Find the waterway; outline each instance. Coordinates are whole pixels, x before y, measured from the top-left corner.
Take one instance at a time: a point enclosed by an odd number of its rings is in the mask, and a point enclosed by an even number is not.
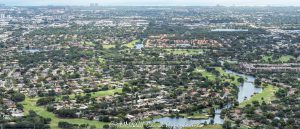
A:
[[[170,117],[164,117],[152,120],[152,122],[158,122],[165,125],[174,127],[176,129],[180,129],[183,127],[191,126],[199,124],[209,123],[213,120],[214,124],[222,124],[224,123],[224,119],[222,119],[220,113],[221,115],[222,110],[225,109],[230,108],[232,104],[228,104],[222,109],[217,109],[216,108],[214,117],[210,117],[209,119],[195,120],[190,119],[186,118],[179,117],[174,118]],[[243,74],[237,73],[233,71],[227,70],[224,71],[229,74],[235,75],[246,78],[246,79],[243,84],[240,85],[239,88],[238,96],[237,101],[240,103],[248,99],[253,95],[256,93],[260,93],[262,92],[262,88],[259,88],[255,87],[254,83],[255,77]]]
[[[27,49],[25,50],[23,51],[25,52],[30,53],[34,53],[42,51],[38,49]]]

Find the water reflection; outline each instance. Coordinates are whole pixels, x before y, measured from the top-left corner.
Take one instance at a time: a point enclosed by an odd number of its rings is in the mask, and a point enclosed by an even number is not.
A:
[[[194,120],[186,118],[182,118],[180,117],[178,118],[164,117],[156,119],[155,119],[151,122],[158,122],[162,124],[164,124],[168,126],[172,126],[177,129],[179,129],[183,127],[191,126],[197,124],[202,124],[206,123],[208,124],[213,120],[214,123],[217,124],[222,124],[224,123],[224,119],[222,119],[220,113],[221,115],[222,110],[225,109],[227,109],[231,107],[231,104],[227,104],[223,109],[218,109],[215,110],[215,114],[213,118],[212,117],[208,119],[200,120]],[[249,76],[244,74],[237,73],[229,70],[225,70],[225,72],[230,74],[235,75],[246,78],[245,82],[241,85],[239,87],[238,98],[238,102],[240,103],[246,100],[245,98],[249,99],[250,97],[256,93],[258,93],[262,92],[262,88],[256,88],[254,84],[254,82],[255,78],[253,76]]]
[[[136,44],[135,47],[137,49],[141,49],[145,46],[142,44]]]

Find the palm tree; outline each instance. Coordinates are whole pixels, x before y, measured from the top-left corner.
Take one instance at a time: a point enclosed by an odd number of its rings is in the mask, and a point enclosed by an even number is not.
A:
[[[151,125],[149,124],[144,124],[143,127],[145,129],[151,129]]]

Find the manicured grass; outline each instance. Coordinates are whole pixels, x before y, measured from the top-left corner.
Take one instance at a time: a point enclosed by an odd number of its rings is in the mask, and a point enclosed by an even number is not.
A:
[[[208,78],[208,79],[212,81],[216,80],[216,76],[215,75],[211,73],[206,71],[206,70],[202,68],[198,68],[194,71],[196,72],[200,72],[202,75],[203,76]]]
[[[97,46],[92,42],[81,42],[81,44],[89,46]]]
[[[103,48],[106,49],[115,48],[115,45],[103,45]]]
[[[134,40],[128,43],[123,45],[124,46],[128,47],[129,48],[134,48],[136,43],[137,43],[141,40]]]
[[[269,62],[269,59],[273,58],[271,57],[273,56],[268,56],[266,55],[262,57],[261,61],[264,62]]]
[[[210,116],[206,114],[194,113],[192,114],[194,115],[184,114],[180,114],[180,116],[182,116],[186,118],[193,119],[208,119],[209,117]]]
[[[222,129],[222,126],[220,125],[205,125],[207,126],[197,127],[185,127],[182,129]]]
[[[168,52],[167,53],[171,54],[180,55],[193,55],[200,54],[204,51],[201,49],[164,49]]]
[[[265,55],[267,56],[263,56],[261,60],[262,62],[266,63],[279,62],[283,62],[283,63],[287,62],[291,59],[295,59],[295,57],[290,55],[283,55],[277,59],[274,60],[272,59],[273,55]],[[272,62],[269,61],[270,59],[271,61]]]
[[[51,122],[50,125],[51,129],[60,129],[58,128],[58,124],[60,121],[64,121],[69,123],[81,125],[79,124],[87,124],[91,126],[96,126],[98,128],[102,128],[103,126],[104,125],[109,123],[107,123],[83,119],[64,119],[56,117],[57,116],[53,113],[47,111],[45,107],[36,106],[36,101],[37,103],[38,98],[30,98],[26,97],[26,98],[22,103],[24,107],[25,114],[28,114],[28,111],[31,110],[35,111],[37,114],[43,117],[47,118],[51,118]]]
[[[286,56],[281,56],[278,60],[282,62],[287,62],[291,59],[295,59],[295,57],[290,55],[284,55]]]
[[[222,82],[229,82],[236,85],[240,85],[240,82],[236,81],[239,80],[237,79],[241,77],[234,75],[232,75],[227,73],[220,67],[215,67],[215,70],[218,71],[219,71],[220,75],[223,76],[230,76],[234,78],[234,80],[232,80],[228,78],[221,78]],[[215,81],[217,78],[217,76],[209,72],[202,68],[198,68],[194,71],[196,72],[200,72],[203,76],[208,78],[211,81]]]
[[[269,86],[264,87],[263,91],[261,93],[257,94],[256,94],[249,99],[243,102],[239,105],[239,108],[245,107],[248,104],[252,104],[253,101],[259,101],[257,102],[262,103],[264,100],[267,103],[272,102],[270,101],[274,100],[275,96],[275,92],[279,89],[278,88],[271,85],[267,85]],[[261,99],[264,98],[263,100]]]
[[[221,75],[224,76],[229,76],[234,78],[234,80],[233,80],[226,78],[222,78],[222,81],[225,82],[231,82],[233,84],[237,85],[237,86],[241,84],[242,83],[238,82],[238,80],[240,77],[240,76],[229,74],[224,71],[221,67],[216,67],[215,69],[220,72]],[[243,79],[246,80],[246,78]]]
[[[250,129],[250,127],[247,127],[243,125],[240,127],[237,128],[240,129]]]
[[[58,129],[58,122],[63,121],[74,124],[87,124],[95,126],[98,128],[102,127],[105,124],[109,124],[107,123],[97,121],[82,119],[65,119],[56,117],[54,113],[48,112],[45,107],[36,106],[36,103],[39,98],[29,98],[27,97],[23,103],[22,101],[22,103],[24,107],[25,114],[28,114],[28,111],[31,110],[35,111],[37,114],[43,117],[47,118],[51,118],[51,120],[52,120],[50,125],[51,129]],[[106,96],[113,95],[118,92],[119,93],[123,92],[122,91],[121,87],[117,89],[110,90],[104,91],[100,91],[92,93],[91,92],[91,97],[102,97]],[[70,98],[75,98],[75,94],[71,94],[73,95],[70,95]],[[80,95],[84,96],[85,94],[83,93]]]
[[[105,91],[101,91],[95,92],[90,93],[92,98],[101,97],[113,95],[116,93],[122,93],[122,88],[117,88],[119,89],[114,89]],[[71,94],[73,95],[69,95],[70,98],[75,98],[75,94]],[[87,93],[83,93],[79,94],[76,95],[78,95],[85,96],[86,94]]]

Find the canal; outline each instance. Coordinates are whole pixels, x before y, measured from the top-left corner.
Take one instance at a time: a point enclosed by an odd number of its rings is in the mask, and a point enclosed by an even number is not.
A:
[[[158,122],[162,124],[162,125],[166,124],[165,125],[174,127],[176,129],[180,129],[183,127],[192,126],[198,124],[210,123],[213,119],[215,125],[216,124],[223,124],[224,122],[220,115],[223,109],[231,108],[231,104],[228,104],[222,109],[217,109],[216,108],[214,117],[212,117],[208,119],[194,120],[186,118],[176,117],[177,118],[169,117],[164,117],[152,120],[152,122]],[[256,93],[260,93],[262,92],[262,88],[259,88],[255,87],[254,82],[255,78],[252,76],[247,75],[234,72],[235,71],[225,70],[226,73],[230,74],[235,75],[246,78],[246,79],[243,84],[242,83],[239,87],[239,89],[237,101],[240,103],[248,99],[253,95]]]

